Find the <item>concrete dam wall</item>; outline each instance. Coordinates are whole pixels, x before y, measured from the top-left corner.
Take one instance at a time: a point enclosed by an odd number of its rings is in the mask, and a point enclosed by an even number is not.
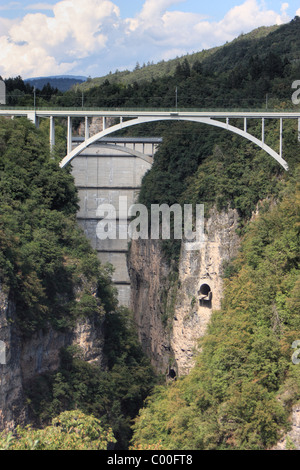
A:
[[[119,304],[130,307],[131,288],[127,265],[128,239],[119,239],[118,234],[120,229],[127,232],[128,221],[120,218],[119,209],[119,198],[126,196],[128,207],[137,202],[143,176],[151,167],[154,155],[158,145],[162,139],[158,138],[108,138],[87,148],[78,156],[72,160],[72,171],[79,194],[80,202],[80,208],[77,214],[78,223],[83,229],[93,248],[97,250],[99,259],[103,263],[111,263],[114,268],[113,280],[118,292]],[[99,216],[99,205],[110,204],[115,208],[116,212],[117,239],[100,239],[97,233],[97,227],[103,217]],[[72,146],[78,145],[82,139],[77,139]]]

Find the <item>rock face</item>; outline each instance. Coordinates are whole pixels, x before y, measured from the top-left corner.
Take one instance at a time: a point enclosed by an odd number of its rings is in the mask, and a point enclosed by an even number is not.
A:
[[[236,232],[238,224],[238,215],[236,211],[230,210],[220,213],[213,209],[205,224],[205,236],[204,241],[199,251],[186,251],[186,245],[182,243],[178,278],[175,283],[170,267],[164,262],[158,241],[139,240],[132,242],[128,263],[132,287],[131,307],[135,315],[140,340],[146,353],[149,355],[156,370],[172,377],[187,374],[193,365],[197,346],[197,339],[204,335],[213,309],[220,308],[223,290],[222,274],[224,261],[228,261],[236,255],[239,247],[239,238]]]
[[[22,422],[26,414],[24,406],[24,399],[22,396],[22,377],[21,368],[19,364],[20,351],[21,347],[20,342],[13,333],[13,329],[9,321],[15,317],[15,307],[8,299],[8,294],[3,291],[0,286],[0,337],[5,346],[5,364],[0,364],[0,429],[10,428],[14,426],[16,417],[18,422]]]
[[[89,362],[98,362],[100,367],[103,366],[103,335],[102,326],[98,319],[80,321],[73,330],[65,331],[56,331],[50,327],[46,330],[39,331],[29,338],[22,337],[15,324],[16,313],[14,303],[9,300],[9,295],[0,287],[0,340],[5,344],[5,364],[0,364],[0,430],[13,428],[18,424],[25,425],[28,421],[26,401],[24,391],[26,384],[38,374],[57,370],[60,364],[60,349],[75,344],[80,346],[83,352],[83,358]]]
[[[107,117],[104,120],[103,117],[91,117],[93,118],[89,118],[89,135],[90,137],[96,134],[101,131],[106,127],[110,127],[115,124],[115,120],[116,119]],[[83,120],[79,125],[78,130],[78,135],[83,137],[85,134],[85,124]]]
[[[179,275],[180,293],[177,297],[174,310],[174,318],[172,326],[171,345],[177,365],[179,375],[187,374],[194,364],[194,358],[197,347],[197,339],[202,337],[205,333],[212,311],[220,308],[223,294],[223,273],[224,263],[236,256],[239,245],[239,238],[236,232],[238,225],[238,213],[234,210],[220,213],[213,209],[205,225],[205,237],[201,249],[197,251],[186,251],[184,243],[182,246],[179,269]]]
[[[293,407],[292,412],[290,418],[291,426],[291,430],[278,442],[276,446],[270,450],[300,450],[300,403],[299,403]]]
[[[168,265],[164,262],[159,242],[156,240],[141,240],[137,241],[133,240],[131,243],[130,254],[128,260],[128,267],[131,283],[131,308],[134,313],[138,332],[139,340],[145,353],[147,354],[156,370],[162,373],[167,372],[172,356],[170,342],[170,335],[163,322],[163,318],[165,306],[164,302],[169,285],[168,279],[170,272]]]

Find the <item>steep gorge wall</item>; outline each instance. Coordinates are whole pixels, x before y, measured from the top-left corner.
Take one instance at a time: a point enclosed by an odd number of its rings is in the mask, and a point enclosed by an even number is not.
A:
[[[57,370],[60,364],[60,349],[72,345],[77,345],[81,347],[84,359],[89,362],[97,362],[101,368],[104,364],[103,352],[103,333],[102,322],[97,319],[79,321],[72,330],[64,331],[57,331],[50,327],[35,333],[32,337],[28,338],[22,336],[16,325],[16,311],[14,302],[9,299],[9,295],[0,287],[0,337],[5,345],[5,364],[0,364],[0,430],[13,428],[18,424],[28,424],[28,411],[26,403],[25,390],[27,385],[36,375]]]
[[[237,211],[229,209],[220,213],[214,208],[205,223],[205,237],[203,245],[199,251],[187,251],[184,242],[182,245],[179,266],[178,280],[174,281],[174,274],[163,258],[159,241],[143,240],[132,241],[128,262],[132,288],[131,307],[135,316],[140,340],[145,351],[151,359],[152,363],[156,370],[172,377],[187,374],[193,365],[197,348],[197,340],[204,335],[213,309],[220,308],[223,291],[223,282],[222,278],[224,262],[228,261],[236,256],[239,246],[239,238],[236,232],[238,225],[238,216]],[[212,301],[200,301],[200,287],[204,284],[209,285],[212,293]]]
[[[168,264],[164,261],[159,241],[155,240],[132,240],[128,258],[128,269],[131,282],[131,308],[134,313],[139,340],[144,351],[151,360],[152,364],[157,371],[163,373],[168,372],[169,365],[172,360],[171,348],[169,331],[163,322],[163,318],[165,307],[166,293],[170,286],[169,280],[170,270]]]
[[[214,208],[205,224],[205,236],[203,244],[199,251],[186,251],[185,244],[182,245],[179,269],[179,281],[180,287],[174,309],[174,318],[172,326],[171,345],[177,365],[179,375],[188,373],[194,363],[194,359],[197,352],[197,340],[205,334],[211,315],[212,311],[220,308],[223,295],[223,274],[224,264],[236,256],[241,242],[236,231],[238,227],[238,214],[236,210],[229,209],[220,213]],[[201,301],[200,287],[204,285],[210,288],[212,295],[211,301]]]

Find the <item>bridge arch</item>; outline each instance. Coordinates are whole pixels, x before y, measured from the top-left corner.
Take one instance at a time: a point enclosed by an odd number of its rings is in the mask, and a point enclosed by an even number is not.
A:
[[[122,152],[141,159],[151,164],[153,163],[153,158],[138,151],[134,149],[128,148],[128,147],[115,144],[110,144],[98,142],[98,146],[102,148],[105,148],[113,150],[118,150]]]
[[[262,149],[278,162],[287,172],[288,170],[288,164],[280,155],[262,141],[252,135],[245,130],[243,130],[231,125],[227,122],[225,123],[211,118],[186,116],[179,116],[175,113],[170,113],[170,116],[141,116],[108,128],[98,133],[86,140],[64,157],[60,164],[61,168],[65,166],[74,158],[78,155],[90,145],[96,142],[100,139],[108,135],[131,126],[147,123],[161,121],[186,121],[206,124],[225,129],[245,138],[255,144]],[[141,157],[140,155],[136,155],[137,157]]]

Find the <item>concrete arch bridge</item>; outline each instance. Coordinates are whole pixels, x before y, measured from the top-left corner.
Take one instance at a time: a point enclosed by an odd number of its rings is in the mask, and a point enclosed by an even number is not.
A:
[[[25,115],[37,125],[40,118],[49,118],[50,122],[50,146],[53,147],[55,143],[55,126],[54,121],[55,117],[61,117],[66,118],[68,123],[67,140],[67,154],[63,159],[61,163],[61,167],[65,166],[85,149],[101,139],[108,136],[113,133],[123,129],[141,124],[162,121],[185,121],[205,124],[225,129],[238,135],[257,145],[273,158],[286,170],[288,170],[288,164],[283,157],[283,121],[286,119],[297,119],[298,123],[298,133],[297,137],[300,141],[300,112],[272,111],[194,111],[189,111],[133,110],[70,110],[66,109],[60,110],[32,110],[0,109],[0,115],[12,116],[10,117]],[[270,119],[279,121],[278,149],[273,149],[265,143],[265,122]],[[80,118],[85,120],[85,134],[84,141],[75,148],[72,148],[72,118]],[[103,128],[91,137],[89,134],[89,118],[102,117]],[[247,124],[250,119],[261,120],[261,137],[257,138],[248,131]],[[241,128],[229,123],[233,119],[243,119],[243,127]],[[120,123],[107,127],[106,125],[108,118],[118,120]]]
[[[83,150],[94,143],[120,130],[141,124],[150,123],[161,121],[178,121],[193,122],[213,126],[227,130],[244,138],[258,146],[273,158],[286,170],[288,170],[288,164],[283,157],[283,119],[298,119],[298,140],[300,140],[300,113],[264,113],[242,112],[179,112],[143,111],[138,113],[134,112],[114,112],[109,117],[114,117],[120,120],[120,122],[106,129],[105,120],[107,116],[103,116],[103,129],[91,137],[88,135],[88,124],[86,124],[87,131],[83,142],[77,148],[72,149],[70,144],[71,136],[69,138],[68,150],[67,154],[61,163],[61,168],[66,165]],[[265,143],[265,123],[266,119],[274,119],[279,120],[278,150],[275,150]],[[261,138],[258,138],[248,132],[247,125],[250,119],[257,119],[261,121]],[[243,129],[230,124],[230,119],[243,119]],[[89,117],[85,116],[87,123]],[[68,124],[69,130],[72,124]],[[68,116],[69,122],[71,118]]]

